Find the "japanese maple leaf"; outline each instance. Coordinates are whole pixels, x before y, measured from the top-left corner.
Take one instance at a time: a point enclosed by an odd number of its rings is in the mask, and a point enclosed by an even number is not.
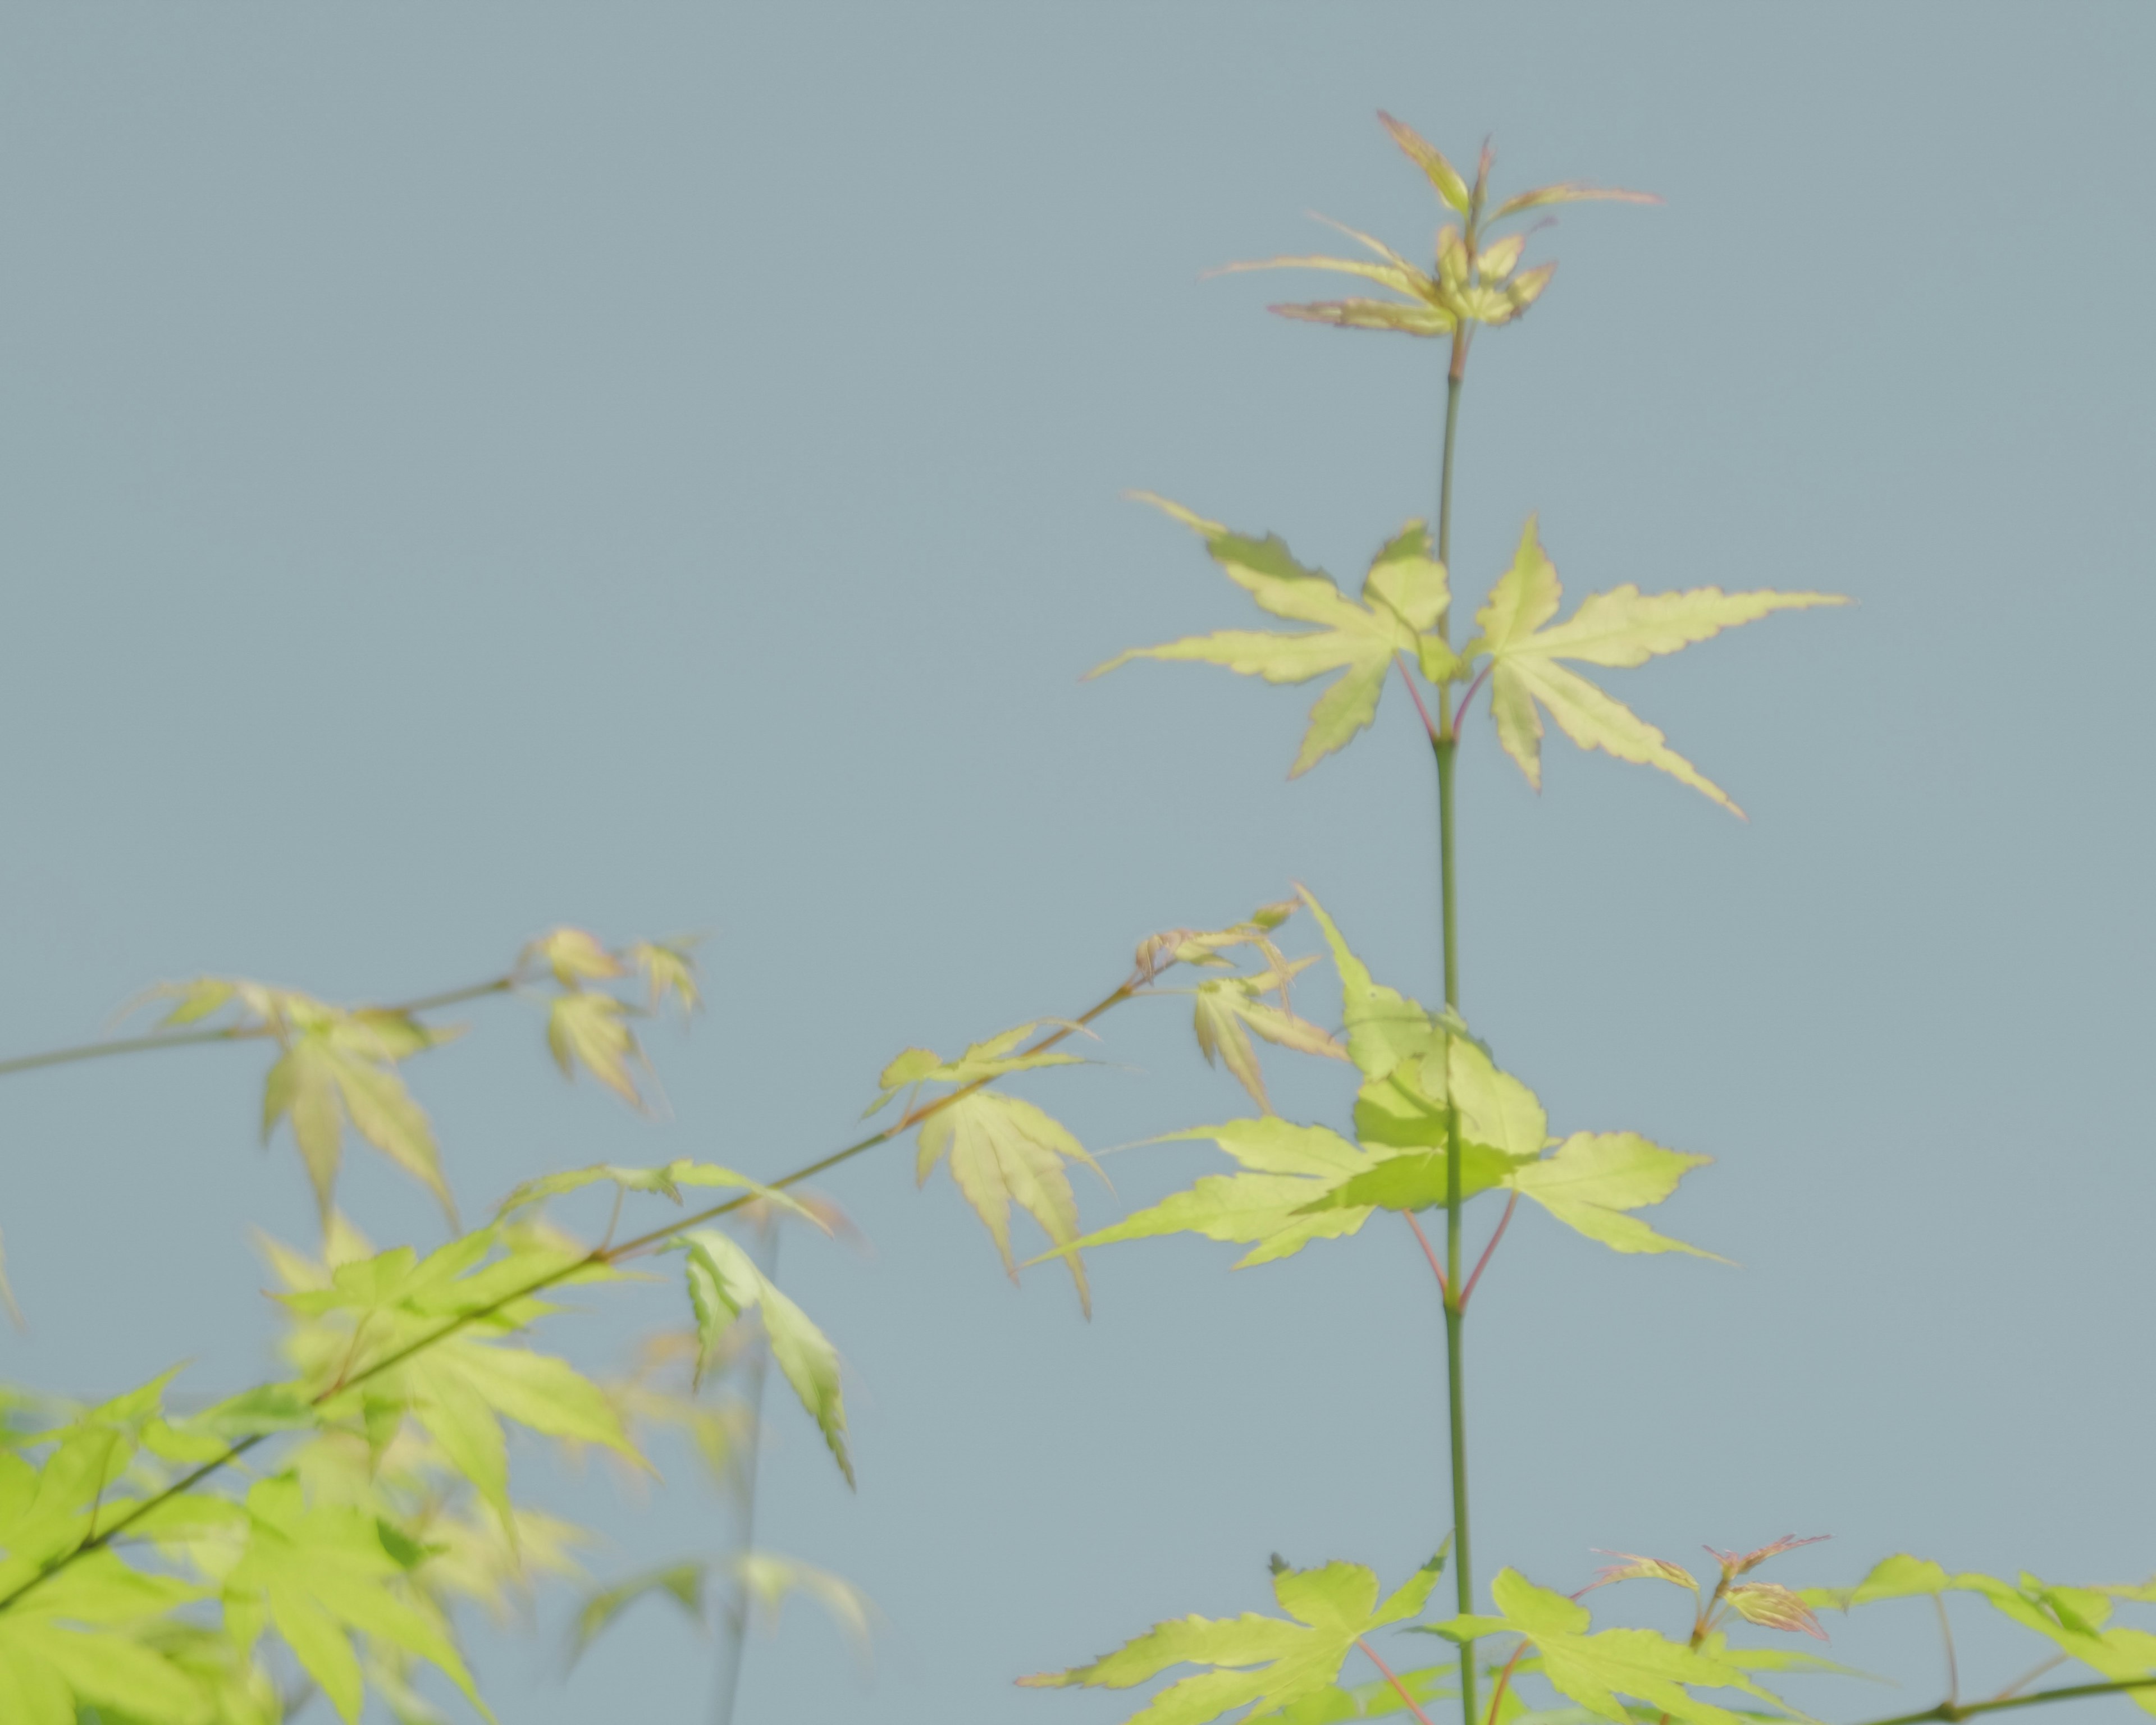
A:
[[[1441,1569],[1441,1553],[1380,1603],[1377,1575],[1365,1567],[1337,1561],[1308,1571],[1277,1567],[1273,1588],[1286,1619],[1248,1613],[1228,1620],[1190,1616],[1162,1623],[1114,1652],[1086,1666],[1019,1679],[1023,1686],[1134,1686],[1183,1663],[1210,1668],[1170,1685],[1129,1719],[1127,1725],[1205,1725],[1245,1706],[1245,1722],[1266,1718],[1332,1686],[1348,1653],[1372,1631],[1419,1615]]]
[[[1742,816],[1733,800],[1669,746],[1663,733],[1591,682],[1558,662],[1564,659],[1610,667],[1633,667],[1778,610],[1845,604],[1845,597],[1818,593],[1726,592],[1713,587],[1649,595],[1630,584],[1587,597],[1566,622],[1551,626],[1563,595],[1557,572],[1539,542],[1536,517],[1529,516],[1512,562],[1476,615],[1481,633],[1460,651],[1465,662],[1486,654],[1492,712],[1500,742],[1535,788],[1540,788],[1543,711],[1581,748],[1600,748],[1621,759],[1656,767]]]
[[[1303,631],[1228,630],[1124,652],[1086,674],[1096,677],[1137,658],[1212,663],[1275,683],[1299,683],[1337,672],[1344,673],[1320,696],[1290,776],[1296,776],[1348,742],[1373,719],[1386,677],[1397,655],[1414,656],[1432,680],[1450,674],[1455,661],[1435,630],[1449,603],[1445,570],[1430,556],[1426,529],[1412,521],[1380,550],[1368,568],[1359,599],[1348,598],[1324,572],[1301,565],[1277,536],[1254,540],[1147,493],[1140,495],[1202,535],[1215,562],[1268,614],[1315,627]]]

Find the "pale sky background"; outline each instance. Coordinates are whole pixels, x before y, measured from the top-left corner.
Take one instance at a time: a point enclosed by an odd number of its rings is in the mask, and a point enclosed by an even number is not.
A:
[[[1581,208],[1533,244],[1564,267],[1533,316],[1479,347],[1463,420],[1455,586],[1476,602],[1532,509],[1573,595],[1609,585],[1838,588],[1861,606],[1777,619],[1610,683],[1748,808],[1748,825],[1658,776],[1554,743],[1537,798],[1476,724],[1462,783],[1466,1007],[1565,1130],[1628,1127],[1717,1158],[1658,1219],[1743,1266],[1619,1258],[1527,1216],[1477,1303],[1471,1363],[1480,1564],[1577,1588],[1609,1548],[1668,1553],[1827,1532],[1780,1579],[1851,1580],[1892,1551],[2068,1581],[2152,1571],[2148,644],[2153,632],[2156,14],[2144,6],[556,5],[16,7],[0,20],[0,533],[5,536],[0,1051],[82,1039],[141,983],[210,970],[378,999],[481,978],[555,922],[618,938],[708,927],[711,1012],[652,1041],[675,1118],[654,1126],[552,1074],[533,1014],[503,1002],[413,1073],[469,1213],[546,1169],[694,1155],[773,1175],[846,1141],[884,1060],[1096,999],[1154,927],[1225,922],[1306,880],[1392,981],[1436,993],[1428,755],[1399,693],[1349,755],[1284,783],[1309,696],[1181,666],[1077,678],[1120,647],[1255,619],[1183,533],[1121,495],[1142,486],[1290,542],[1344,576],[1431,496],[1441,362],[1435,346],[1284,325],[1260,308],[1303,281],[1199,279],[1226,260],[1331,246],[1313,208],[1423,250],[1437,206],[1372,118],[1385,106],[1461,159],[1494,133],[1505,187],[1574,176],[1657,191],[1666,208]],[[915,1194],[908,1145],[830,1178],[870,1250],[793,1241],[784,1280],[846,1353],[860,1490],[846,1492],[796,1408],[776,1404],[762,1525],[771,1546],[856,1580],[889,1618],[869,1679],[808,1609],[751,1655],[741,1720],[1096,1725],[1134,1702],[1010,1688],[1177,1615],[1263,1608],[1267,1553],[1410,1569],[1445,1527],[1438,1312],[1404,1226],[1234,1276],[1229,1250],[1186,1239],[1101,1252],[1090,1326],[1054,1273],[1012,1288],[945,1179]],[[311,1207],[290,1145],[255,1149],[260,1051],[209,1050],[16,1077],[1,1089],[0,1223],[29,1333],[0,1337],[0,1373],[52,1388],[117,1389],[187,1358],[203,1392],[264,1374],[274,1332],[252,1230],[306,1238]],[[631,1617],[564,1681],[559,1590],[530,1638],[476,1633],[474,1656],[505,1722],[704,1717],[712,1649],[658,1608]],[[1110,1020],[1099,1069],[1023,1086],[1098,1147],[1240,1112],[1169,1005]],[[603,1481],[557,1484],[530,1445],[521,1478],[609,1532],[599,1575],[717,1544],[721,1507],[690,1478],[639,1511]],[[1830,1719],[1922,1707],[1940,1693],[1933,1630],[1917,1604],[1836,1630],[1835,1652],[1906,1686],[1792,1689]],[[629,1328],[675,1316],[672,1284],[600,1301],[546,1337],[596,1367]],[[440,1238],[427,1200],[361,1155],[346,1192],[378,1240]],[[1182,1145],[1118,1153],[1100,1222],[1218,1165]],[[2038,1656],[1970,1619],[1962,1649],[1974,1691]],[[1326,1072],[1279,1083],[1284,1108],[1337,1121],[1347,1091]]]

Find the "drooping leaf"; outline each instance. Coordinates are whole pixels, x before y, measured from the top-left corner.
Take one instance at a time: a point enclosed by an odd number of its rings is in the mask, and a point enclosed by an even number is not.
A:
[[[751,1549],[736,1554],[731,1565],[735,1580],[767,1623],[775,1627],[786,1599],[797,1595],[809,1599],[823,1609],[860,1656],[866,1656],[872,1639],[873,1603],[861,1589],[837,1575],[776,1553]]]
[[[1424,660],[1424,639],[1447,608],[1445,569],[1430,558],[1424,524],[1413,521],[1373,558],[1359,602],[1348,598],[1323,572],[1302,566],[1276,536],[1255,541],[1147,493],[1141,495],[1201,535],[1216,563],[1268,614],[1317,627],[1303,632],[1231,630],[1124,652],[1086,674],[1091,678],[1140,658],[1211,663],[1274,683],[1302,682],[1337,671],[1345,673],[1320,696],[1290,777],[1297,776],[1350,740],[1374,718],[1385,680],[1398,655]]]
[[[629,1063],[638,1052],[635,1037],[627,1021],[627,1008],[616,998],[594,990],[562,993],[550,1004],[547,1034],[550,1050],[563,1076],[571,1078],[580,1065],[634,1108],[644,1106]]]
[[[1540,1673],[1562,1694],[1611,1725],[1634,1725],[1620,1697],[1627,1696],[1688,1725],[1738,1725],[1741,1716],[1693,1694],[1695,1688],[1735,1688],[1789,1714],[1795,1713],[1732,1664],[1646,1630],[1619,1628],[1590,1634],[1589,1610],[1573,1599],[1534,1585],[1508,1568],[1492,1582],[1491,1594],[1500,1615],[1462,1617],[1436,1626],[1438,1632],[1460,1640],[1510,1632],[1532,1641],[1541,1660]]]
[[[687,1286],[698,1329],[700,1358],[707,1362],[726,1328],[752,1307],[759,1311],[774,1360],[819,1427],[850,1486],[855,1478],[847,1445],[838,1353],[819,1327],[765,1274],[738,1242],[716,1229],[693,1230],[674,1242],[688,1254]]]
[[[1253,1034],[1279,1046],[1318,1056],[1347,1060],[1348,1052],[1327,1032],[1292,1012],[1285,1003],[1286,978],[1315,960],[1305,960],[1255,976],[1221,978],[1201,983],[1194,989],[1194,1027],[1200,1050],[1209,1064],[1221,1061],[1262,1109],[1271,1110],[1251,1038]],[[1278,993],[1279,1004],[1265,997]]]
[[[1440,1555],[1380,1603],[1377,1575],[1363,1566],[1338,1562],[1307,1570],[1278,1568],[1273,1586],[1285,1619],[1249,1613],[1225,1620],[1193,1616],[1163,1622],[1115,1652],[1083,1666],[1020,1678],[1023,1687],[1132,1687],[1182,1664],[1208,1668],[1170,1685],[1131,1717],[1127,1725],[1204,1725],[1245,1707],[1247,1721],[1267,1717],[1333,1686],[1349,1651],[1373,1630],[1414,1617],[1421,1611],[1440,1571]]]
[[[1717,1256],[1660,1234],[1629,1212],[1663,1201],[1672,1193],[1685,1172],[1710,1162],[1710,1158],[1667,1150],[1634,1133],[1582,1133],[1571,1135],[1548,1158],[1517,1168],[1512,1178],[1517,1189],[1566,1225],[1622,1253],[1679,1252],[1712,1259]]]
[[[1663,734],[1588,680],[1557,663],[1564,658],[1609,666],[1633,666],[1778,610],[1845,603],[1842,596],[1815,593],[1725,593],[1716,588],[1645,596],[1630,584],[1586,599],[1567,623],[1547,628],[1561,601],[1561,586],[1530,516],[1512,563],[1476,614],[1481,634],[1460,651],[1463,661],[1488,654],[1491,707],[1501,744],[1538,789],[1543,711],[1547,711],[1576,744],[1662,770],[1741,815],[1727,795],[1668,747]]]
[[[572,1663],[629,1607],[645,1598],[662,1596],[672,1599],[690,1621],[701,1627],[704,1625],[706,1565],[694,1562],[673,1564],[646,1572],[588,1595],[579,1610],[572,1636]]]
[[[1066,1162],[1081,1163],[1106,1183],[1096,1161],[1062,1125],[1030,1102],[996,1092],[981,1091],[963,1096],[921,1123],[916,1161],[917,1180],[922,1183],[937,1164],[947,1161],[958,1189],[987,1227],[1009,1275],[1017,1279],[1009,1238],[1009,1213],[1013,1204],[1031,1214],[1062,1252],[1085,1310],[1090,1314],[1090,1291],[1077,1248],[1078,1218],[1075,1199],[1064,1168]]]
[[[346,1125],[430,1189],[455,1225],[455,1208],[444,1177],[431,1124],[394,1069],[396,1063],[444,1039],[405,1014],[367,1009],[349,1012],[311,1002],[304,1011],[292,1004],[304,998],[286,995],[280,1025],[283,1051],[265,1080],[262,1132],[266,1142],[280,1123],[288,1122],[310,1174],[325,1221],[331,1210]]]
[[[685,939],[665,942],[639,942],[630,947],[627,957],[629,966],[644,976],[649,993],[647,1009],[655,1014],[670,999],[676,1002],[684,1018],[701,1009],[701,996],[691,942]]]

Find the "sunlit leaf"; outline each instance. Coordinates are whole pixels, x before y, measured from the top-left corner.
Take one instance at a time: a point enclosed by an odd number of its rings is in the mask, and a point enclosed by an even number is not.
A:
[[[1563,1595],[1537,1587],[1508,1568],[1491,1583],[1491,1594],[1500,1615],[1463,1617],[1435,1627],[1440,1632],[1461,1640],[1511,1631],[1531,1641],[1540,1656],[1540,1672],[1562,1694],[1613,1725],[1634,1725],[1621,1697],[1627,1697],[1689,1725],[1737,1725],[1742,1716],[1695,1696],[1694,1688],[1734,1688],[1763,1700],[1785,1714],[1794,1712],[1733,1665],[1646,1630],[1620,1628],[1590,1634],[1589,1609]]]
[[[1203,1725],[1256,1702],[1248,1718],[1265,1717],[1332,1686],[1356,1642],[1378,1630],[1419,1614],[1440,1574],[1442,1554],[1381,1602],[1375,1573],[1362,1566],[1337,1562],[1309,1571],[1278,1567],[1273,1586],[1285,1619],[1247,1613],[1235,1619],[1211,1620],[1194,1616],[1163,1622],[1116,1651],[1087,1665],[1019,1679],[1024,1687],[1132,1687],[1183,1664],[1208,1668],[1170,1685],[1129,1719],[1128,1725]]]
[[[1556,571],[1541,547],[1535,517],[1529,517],[1512,564],[1476,614],[1481,634],[1461,650],[1464,660],[1488,653],[1491,709],[1500,742],[1533,786],[1540,788],[1541,711],[1546,711],[1576,744],[1662,770],[1741,814],[1727,795],[1668,747],[1662,733],[1589,681],[1557,663],[1562,658],[1611,666],[1632,666],[1778,610],[1845,603],[1840,596],[1815,593],[1725,593],[1713,588],[1646,597],[1630,585],[1588,598],[1566,623],[1547,628],[1562,598]]]
[[[1512,1177],[1517,1189],[1566,1225],[1622,1253],[1679,1252],[1712,1259],[1717,1256],[1660,1234],[1629,1212],[1664,1201],[1690,1168],[1707,1164],[1712,1158],[1665,1149],[1634,1133],[1574,1133],[1544,1159],[1519,1167]]]
[[[402,1565],[383,1548],[375,1517],[352,1509],[305,1505],[298,1481],[284,1475],[257,1482],[246,1497],[251,1525],[245,1552],[223,1579],[227,1620],[244,1652],[267,1620],[348,1725],[356,1725],[363,1697],[364,1679],[350,1639],[355,1633],[388,1642],[438,1667],[490,1719],[454,1646],[435,1623],[385,1584],[402,1573]]]
[[[1318,625],[1305,632],[1231,630],[1124,652],[1086,674],[1095,677],[1138,658],[1206,662],[1276,683],[1301,682],[1337,671],[1344,673],[1320,696],[1290,776],[1299,775],[1371,722],[1396,655],[1420,659],[1420,632],[1432,628],[1447,605],[1444,570],[1429,557],[1425,528],[1414,521],[1379,551],[1370,568],[1360,601],[1348,598],[1323,572],[1301,566],[1277,537],[1254,541],[1149,494],[1142,495],[1202,536],[1214,562],[1265,610],[1287,620]]]
[[[920,1125],[916,1178],[922,1183],[937,1164],[947,1160],[953,1181],[988,1230],[1008,1272],[1017,1278],[1009,1237],[1009,1212],[1014,1203],[1033,1217],[1064,1254],[1084,1308],[1090,1313],[1090,1292],[1082,1261],[1075,1248],[1079,1230],[1076,1202],[1063,1165],[1080,1162],[1106,1182],[1096,1160],[1061,1124],[1029,1101],[984,1090],[962,1096]]]
[[[696,1229],[674,1242],[688,1253],[687,1286],[699,1332],[700,1358],[708,1361],[725,1330],[742,1314],[754,1307],[761,1315],[773,1359],[818,1426],[850,1485],[855,1478],[847,1444],[838,1353],[820,1329],[765,1274],[738,1242],[716,1229]]]

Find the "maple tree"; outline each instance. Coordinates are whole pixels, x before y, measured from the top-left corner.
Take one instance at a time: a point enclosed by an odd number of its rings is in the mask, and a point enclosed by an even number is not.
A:
[[[2041,1642],[2048,1663],[2005,1691],[1874,1722],[1912,1725],[2106,1694],[2156,1710],[2156,1634],[2117,1615],[2156,1604],[2156,1584],[2090,1586],[1958,1573],[1905,1553],[1842,1589],[1794,1589],[1756,1573],[1805,1539],[1715,1553],[1711,1579],[1663,1558],[1627,1554],[1568,1594],[1502,1567],[1478,1595],[1471,1527],[1465,1340],[1481,1275],[1524,1206],[1616,1253],[1712,1255],[1642,1218],[1709,1159],[1623,1129],[1553,1132],[1543,1104],[1462,1013],[1458,955],[1456,757],[1485,686],[1496,743],[1537,788],[1546,718],[1576,745],[1663,771],[1735,813],[1737,805],[1650,724],[1570,665],[1630,669],[1776,613],[1842,604],[1833,593],[1613,589],[1588,595],[1563,622],[1560,583],[1532,516],[1457,645],[1450,543],[1460,397],[1477,331],[1515,325],[1551,286],[1554,263],[1523,267],[1527,234],[1496,227],[1560,203],[1649,201],[1638,193],[1563,183],[1489,203],[1486,148],[1471,181],[1411,127],[1380,117],[1449,213],[1428,269],[1351,229],[1370,258],[1285,257],[1232,268],[1344,272],[1393,295],[1276,305],[1292,321],[1450,342],[1435,525],[1412,520],[1383,539],[1353,598],[1287,548],[1152,497],[1281,629],[1231,629],[1121,654],[1094,674],[1143,660],[1209,664],[1277,684],[1332,679],[1317,697],[1291,778],[1354,742],[1398,675],[1434,756],[1444,958],[1435,1005],[1383,982],[1308,888],[1224,927],[1152,934],[1099,1001],[985,1036],[952,1058],[909,1047],[886,1065],[862,1117],[886,1125],[773,1178],[694,1159],[537,1173],[470,1230],[458,1220],[444,1151],[404,1070],[461,1034],[442,1014],[497,996],[536,1004],[554,1062],[639,1110],[650,1093],[640,1022],[701,1002],[687,942],[608,943],[574,927],[542,934],[499,977],[401,1004],[346,1005],[249,980],[205,977],[152,989],[166,1014],[144,1033],[0,1062],[0,1075],[177,1046],[261,1041],[264,1137],[292,1138],[320,1218],[316,1248],[269,1241],[287,1373],[198,1409],[180,1405],[169,1374],[92,1406],[19,1394],[0,1442],[0,1720],[31,1725],[275,1725],[318,1697],[352,1722],[373,1695],[402,1722],[437,1720],[444,1686],[486,1713],[459,1642],[459,1614],[501,1608],[542,1577],[578,1580],[580,1531],[526,1500],[510,1464],[510,1429],[643,1469],[650,1433],[685,1431],[721,1481],[754,1500],[757,1404],[773,1363],[850,1486],[855,1479],[839,1348],[777,1273],[780,1227],[835,1232],[836,1212],[806,1183],[911,1135],[920,1183],[944,1168],[1007,1273],[1060,1263],[1090,1308],[1088,1251],[1180,1234],[1236,1246],[1238,1270],[1338,1249],[1394,1214],[1422,1245],[1445,1320],[1451,1521],[1430,1562],[1389,1590],[1362,1563],[1272,1564],[1277,1615],[1169,1620],[1094,1661],[1018,1679],[1027,1688],[1158,1688],[1129,1717],[1147,1725],[1278,1719],[1301,1725],[1458,1709],[1463,1725],[1574,1717],[1705,1725],[1808,1717],[1766,1684],[1779,1673],[1847,1674],[1810,1648],[1827,1615],[1899,1599],[1967,1597]],[[1212,1143],[1233,1165],[1104,1227],[1084,1229],[1070,1168],[1101,1169],[1075,1131],[1003,1081],[1087,1065],[1071,1040],[1129,1002],[1188,999],[1198,1054],[1230,1075],[1255,1112],[1161,1136]],[[749,1614],[804,1595],[865,1637],[870,1608],[844,1579],[747,1543],[722,1563],[685,1559],[583,1590],[578,1649],[644,1599],[667,1599],[701,1620],[720,1579],[736,1657]],[[669,1302],[666,1320],[619,1376],[597,1379],[531,1343],[570,1287],[629,1298],[655,1286]],[[345,1149],[354,1137],[429,1189],[456,1231],[439,1250],[376,1249],[336,1202]],[[1690,1595],[1689,1625],[1594,1627],[1586,1594],[1640,1580]],[[1299,1055],[1343,1083],[1330,1121],[1295,1122],[1275,1111],[1263,1063]],[[572,1230],[554,1208],[609,1199],[603,1229]],[[1428,1663],[1386,1656],[1383,1634],[1421,1635]],[[1014,1210],[1045,1245],[1020,1263]],[[1526,1698],[1538,1684],[1571,1709],[1554,1715]],[[2064,1663],[2088,1680],[2030,1688]]]

